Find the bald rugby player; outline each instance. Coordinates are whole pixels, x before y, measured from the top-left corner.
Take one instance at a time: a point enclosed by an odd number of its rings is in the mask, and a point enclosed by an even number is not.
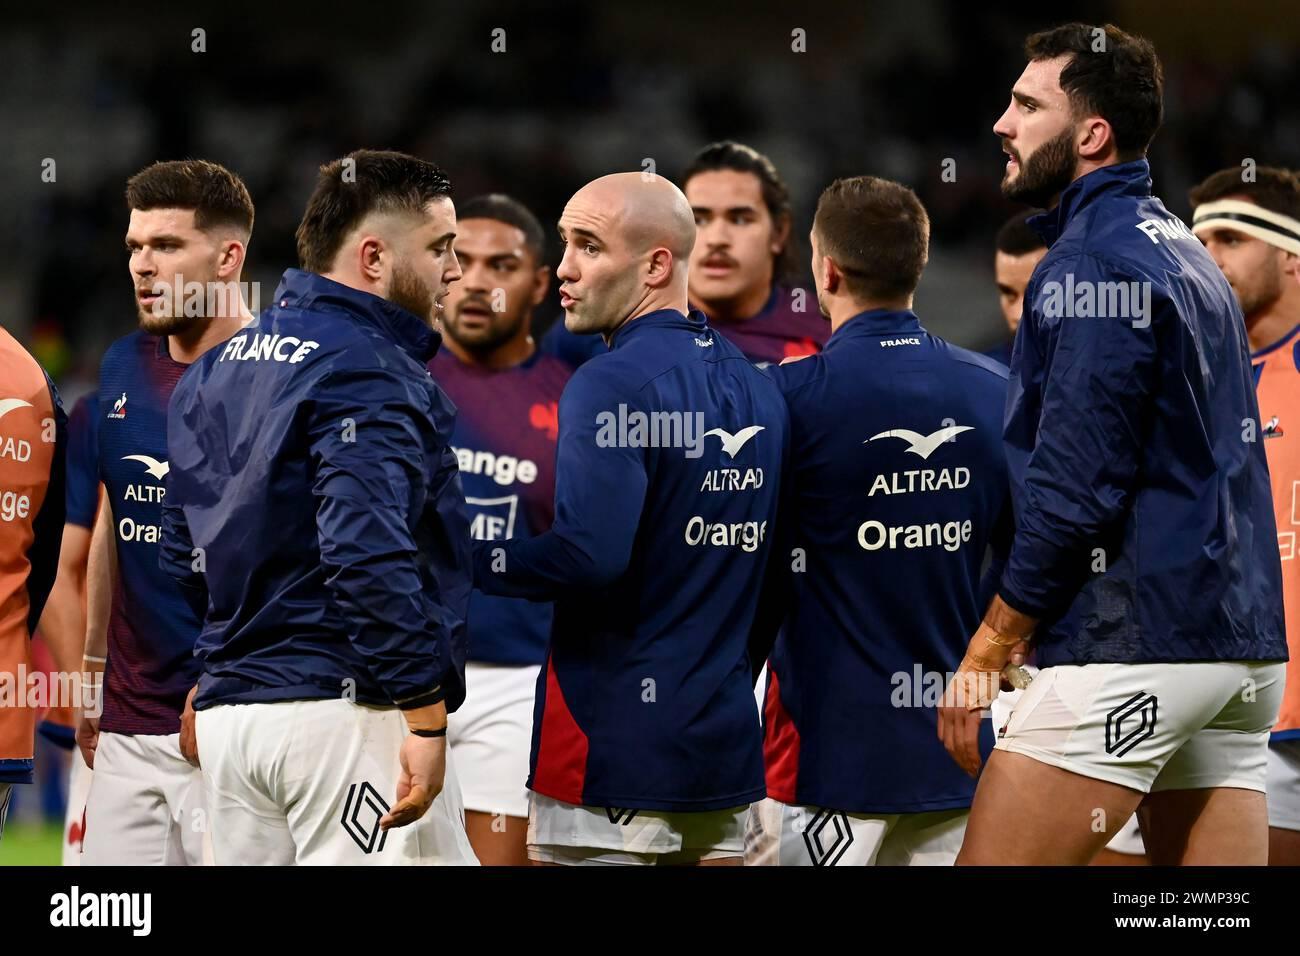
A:
[[[529,856],[536,862],[559,864],[740,864],[746,806],[764,795],[760,726],[753,702],[749,636],[758,611],[759,584],[772,546],[778,492],[788,441],[788,411],[774,382],[687,306],[688,262],[696,238],[692,209],[679,189],[664,179],[629,173],[598,178],[570,198],[558,225],[565,252],[557,272],[568,331],[603,336],[610,348],[574,373],[559,407],[555,520],[551,530],[530,539],[475,543],[475,586],[486,592],[556,602],[547,662],[539,678],[530,777]]]

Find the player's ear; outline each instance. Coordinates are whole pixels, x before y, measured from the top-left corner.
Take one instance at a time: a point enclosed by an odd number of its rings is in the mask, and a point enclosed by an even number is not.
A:
[[[830,256],[823,256],[821,260],[822,287],[827,294],[836,294],[839,290],[842,281],[843,275],[838,266]]]
[[[664,287],[671,277],[673,270],[673,259],[672,252],[665,247],[656,247],[650,252],[647,273],[647,284],[654,288]]]
[[[390,253],[382,239],[372,234],[362,236],[357,246],[356,253],[357,265],[360,275],[369,281],[378,284],[383,281],[385,270],[384,258]]]
[[[223,280],[240,275],[246,256],[246,245],[244,241],[237,239],[227,239],[223,244],[218,260],[217,276]]]
[[[1295,253],[1283,251],[1283,273],[1295,280],[1300,281],[1300,256]]]
[[[1116,149],[1113,130],[1106,120],[1097,116],[1090,116],[1083,121],[1081,136],[1078,140],[1078,153],[1080,158],[1091,160],[1104,160],[1110,152]]]
[[[551,272],[549,266],[542,265],[534,271],[533,285],[530,302],[533,307],[539,306],[544,300],[549,291],[550,286]]]

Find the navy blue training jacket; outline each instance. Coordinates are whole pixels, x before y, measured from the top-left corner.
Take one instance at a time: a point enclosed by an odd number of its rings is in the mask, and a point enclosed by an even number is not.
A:
[[[556,600],[547,665],[539,676],[529,786],[537,792],[575,805],[672,811],[706,811],[742,806],[764,796],[760,723],[753,696],[749,643],[775,532],[776,511],[789,435],[788,410],[775,383],[703,320],[702,314],[661,310],[633,319],[617,331],[610,350],[577,369],[560,400],[553,528],[529,539],[475,542],[475,585],[488,593]]]
[[[768,795],[785,803],[862,813],[901,813],[945,810],[970,806],[976,783],[954,763],[935,733],[938,698],[983,617],[1010,541],[1011,508],[1001,432],[1007,373],[1003,365],[928,334],[912,311],[872,310],[851,318],[832,335],[821,354],[769,370],[789,404],[792,430],[791,462],[781,520],[804,563],[784,562],[789,613],[770,657],[765,707],[765,750]],[[983,750],[993,746],[991,722],[982,722]]]
[[[465,621],[471,585],[468,523],[454,454],[448,446],[456,411],[424,367],[441,340],[421,319],[389,302],[310,273],[289,269],[276,293],[276,303],[252,324],[196,362],[175,388],[168,420],[169,471],[165,501],[161,563],[185,584],[206,589],[206,620],[194,651],[204,665],[195,705],[350,697],[361,703],[417,707],[443,700],[452,711],[464,700]]]
[[[1152,195],[1148,163],[1144,159],[1096,170],[1069,185],[1056,208],[1029,221],[1050,246],[1026,288],[1024,315],[1013,351],[1004,433],[1016,512],[1016,536],[999,592],[1008,605],[1043,620],[1037,632],[1040,665],[1286,659],[1278,551],[1272,501],[1243,317],[1233,291],[1199,240]]]

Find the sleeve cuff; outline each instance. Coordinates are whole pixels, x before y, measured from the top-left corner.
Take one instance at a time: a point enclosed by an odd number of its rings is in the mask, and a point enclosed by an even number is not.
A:
[[[439,684],[431,690],[412,696],[399,699],[394,696],[394,703],[400,710],[411,710],[436,704],[442,702],[446,696],[446,692]]]
[[[1045,607],[1023,599],[1012,589],[1005,580],[998,589],[997,594],[1000,599],[1015,611],[1041,621],[1048,616],[1049,609]]]

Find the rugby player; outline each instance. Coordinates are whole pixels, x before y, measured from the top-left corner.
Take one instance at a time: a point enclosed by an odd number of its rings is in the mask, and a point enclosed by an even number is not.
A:
[[[1019,641],[1033,635],[1041,670],[1021,699],[980,778],[959,864],[1086,864],[1140,805],[1146,848],[1155,864],[1263,864],[1268,859],[1265,778],[1268,735],[1278,714],[1286,656],[1278,549],[1263,441],[1250,440],[1250,423],[1259,421],[1244,324],[1233,292],[1200,241],[1153,196],[1146,152],[1162,116],[1162,69],[1151,42],[1115,28],[1072,23],[1032,35],[1026,42],[1027,65],[994,129],[1008,155],[1003,195],[1047,210],[1031,222],[1050,247],[1026,289],[1024,314],[1012,358],[1005,434],[1017,529],[1000,587],[949,690],[987,684]],[[939,733],[957,762],[973,776],[980,771],[978,694],[941,708]]]
[[[0,837],[14,785],[34,782],[35,732],[39,710],[29,704],[24,674],[32,672],[31,640],[56,577],[65,515],[65,463],[67,447],[67,421],[55,386],[34,358],[4,328],[0,328],[0,459],[0,519],[5,531],[0,537],[0,674],[20,698],[17,706],[0,707]]]
[[[1269,742],[1268,767],[1269,864],[1300,866],[1300,563],[1295,550],[1300,519],[1300,429],[1290,419],[1300,412],[1300,175],[1277,167],[1258,167],[1248,182],[1239,166],[1215,172],[1191,191],[1189,199],[1194,208],[1193,231],[1204,243],[1232,287],[1243,312],[1252,355],[1260,414],[1260,439],[1268,460],[1282,569],[1282,589],[1290,658],[1283,702]]]
[[[530,539],[475,543],[475,586],[488,593],[556,601],[547,662],[539,680],[530,780],[529,857],[537,862],[566,865],[740,865],[747,805],[764,794],[760,728],[753,700],[749,641],[774,528],[788,433],[788,413],[775,383],[687,306],[688,262],[697,233],[689,203],[678,188],[663,178],[627,172],[598,178],[571,197],[558,224],[565,253],[557,271],[566,325],[574,334],[601,335],[611,348],[577,370],[559,404],[555,522],[551,530]]]
[[[202,354],[225,340],[251,318],[240,282],[254,220],[254,207],[242,179],[223,166],[206,160],[153,163],[128,180],[125,200],[131,213],[124,241],[140,328],[109,346],[100,367],[96,431],[98,474],[103,490],[87,570],[87,626],[84,671],[103,672],[102,715],[84,714],[77,737],[86,765],[95,770],[87,796],[82,865],[200,865],[210,861],[200,772],[181,751],[182,714],[197,675],[194,646],[202,621],[174,580],[159,568],[159,537],[169,460],[167,449],[168,403],[179,379]]]
[[[781,515],[804,566],[776,554],[788,569],[789,610],[769,661],[764,727],[768,799],[753,806],[745,861],[751,865],[951,865],[957,856],[975,785],[951,760],[934,734],[934,710],[947,675],[955,670],[987,603],[980,570],[991,548],[995,575],[1006,555],[1011,517],[1001,426],[1007,379],[1005,366],[926,333],[911,304],[929,254],[929,219],[916,194],[901,184],[866,176],[834,181],[820,197],[810,239],[818,305],[833,331],[821,354],[770,370],[791,407],[791,493]],[[981,722],[981,748],[986,754],[994,745],[991,721]]]
[[[535,308],[546,298],[550,280],[543,229],[531,211],[509,196],[492,193],[459,205],[456,251],[462,274],[443,302],[443,346],[429,364],[430,372],[458,409],[452,437],[475,541],[527,539],[548,529],[553,521],[558,404],[572,371],[567,364],[538,350],[530,332]],[[465,704],[449,718],[448,744],[461,778],[468,836],[478,858],[484,865],[526,865],[527,782],[535,688],[551,630],[551,604],[474,592],[470,599]]]
[[[449,285],[461,276],[453,247],[457,227],[448,178],[433,164],[399,152],[360,150],[322,166],[297,233],[301,268],[286,271],[270,309],[191,369],[174,394],[167,438],[171,464],[163,520],[163,563],[207,617],[194,651],[202,669],[192,706],[217,864],[473,864],[455,775],[446,754],[446,720],[464,699],[465,618],[469,595],[469,527],[450,438],[455,410],[425,367],[440,343],[433,326]]]

